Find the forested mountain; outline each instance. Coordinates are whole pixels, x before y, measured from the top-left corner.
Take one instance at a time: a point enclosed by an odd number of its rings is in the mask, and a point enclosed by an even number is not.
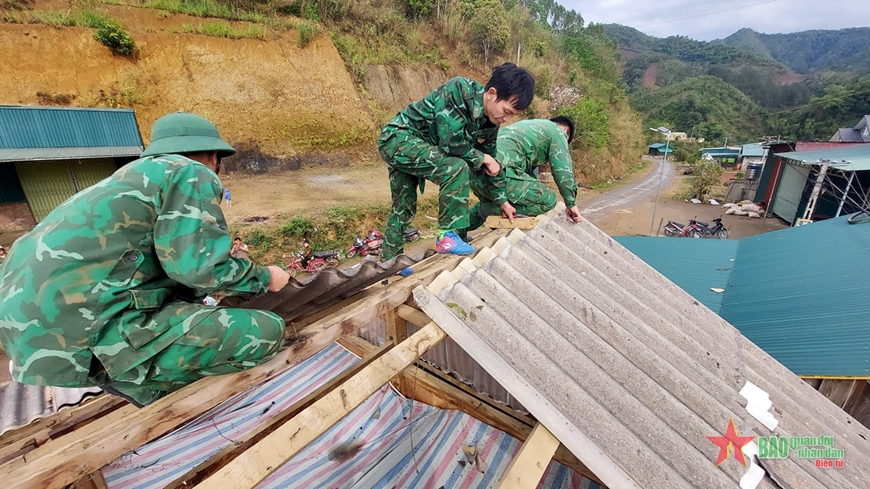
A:
[[[728,37],[714,42],[777,61],[798,73],[804,74],[829,71],[847,72],[859,75],[870,73],[870,27],[834,30],[814,30],[784,34],[764,34],[748,29],[742,29]]]
[[[808,31],[791,34],[761,34],[745,28],[723,40],[702,43],[680,35],[663,39],[649,36],[627,26],[609,24],[602,27],[606,35],[616,40],[624,60],[623,80],[631,96],[632,106],[650,122],[659,122],[677,130],[689,132],[700,125],[702,137],[713,138],[720,130],[733,141],[751,140],[769,134],[805,139],[828,139],[838,127],[852,126],[870,107],[865,107],[862,89],[870,89],[866,80],[853,78],[870,73],[870,28],[856,28],[833,31]],[[735,96],[735,91],[744,96],[743,100]]]

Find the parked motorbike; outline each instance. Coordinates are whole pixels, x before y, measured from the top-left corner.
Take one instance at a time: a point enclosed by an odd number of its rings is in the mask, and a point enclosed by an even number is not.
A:
[[[315,273],[325,268],[336,267],[340,264],[340,258],[341,250],[334,250],[332,251],[314,252],[306,267],[302,266],[303,253],[301,251],[297,252],[296,257],[285,268],[294,278],[297,272]]]
[[[702,236],[717,236],[718,239],[727,239],[728,235],[728,231],[722,223],[722,219],[720,215],[720,218],[713,219],[715,226],[710,227],[709,223],[699,222],[695,221]]]
[[[379,254],[383,246],[383,240],[379,233],[378,235],[371,235],[365,239],[362,238],[358,235],[352,247],[345,254],[346,258],[352,258],[359,254],[365,256],[370,254],[375,255]]]
[[[695,219],[691,219],[686,225],[673,221],[669,220],[663,231],[666,236],[701,238],[702,234],[700,227]]]
[[[421,237],[421,233],[420,228],[416,227],[406,229],[403,233],[403,240],[406,242],[414,242],[418,241]]]

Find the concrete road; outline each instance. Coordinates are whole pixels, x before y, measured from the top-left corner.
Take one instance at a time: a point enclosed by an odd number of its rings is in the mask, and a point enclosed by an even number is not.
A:
[[[674,181],[674,164],[670,161],[664,161],[658,158],[650,158],[645,156],[644,159],[652,163],[653,167],[639,182],[619,187],[613,190],[606,192],[579,205],[582,215],[594,221],[601,218],[604,212],[610,210],[635,207],[641,204],[654,201],[661,180],[661,191],[666,191]]]

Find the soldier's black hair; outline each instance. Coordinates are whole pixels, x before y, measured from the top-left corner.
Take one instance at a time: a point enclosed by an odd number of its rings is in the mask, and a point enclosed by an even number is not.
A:
[[[575,127],[573,122],[571,118],[567,116],[557,116],[550,119],[553,123],[564,125],[569,128],[568,139],[568,143],[571,143],[575,131]]]
[[[535,82],[531,74],[523,68],[519,67],[512,63],[508,62],[494,68],[491,77],[485,86],[485,90],[489,90],[489,88],[495,88],[497,92],[497,101],[505,100],[509,100],[516,97],[514,108],[520,111],[525,110],[531,103],[534,96]]]

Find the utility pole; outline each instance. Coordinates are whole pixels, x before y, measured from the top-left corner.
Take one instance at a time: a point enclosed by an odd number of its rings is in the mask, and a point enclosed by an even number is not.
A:
[[[662,126],[658,128],[650,128],[650,130],[664,134],[666,138],[666,146],[660,172],[660,175],[656,197],[649,235],[651,236],[654,225],[661,188],[664,170],[667,164],[667,156],[669,148],[669,143],[671,134],[670,130]]]

